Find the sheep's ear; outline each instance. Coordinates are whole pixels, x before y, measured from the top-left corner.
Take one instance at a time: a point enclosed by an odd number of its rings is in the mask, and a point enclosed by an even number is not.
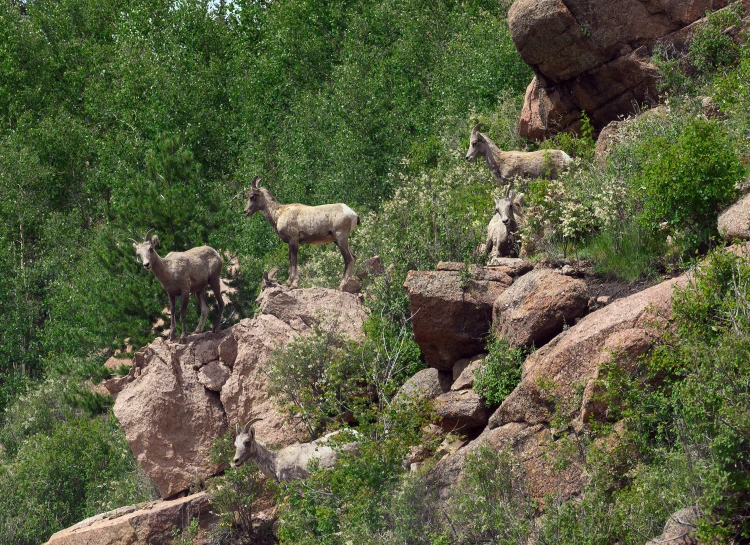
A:
[[[138,246],[136,242],[133,242],[133,246],[135,250],[136,249],[137,251]]]
[[[523,193],[519,193],[515,198],[515,202],[522,206],[525,205],[525,194]]]
[[[515,191],[511,191],[509,194],[509,197],[511,201],[514,201],[516,196],[516,192]]]
[[[235,426],[235,435],[238,436],[240,435],[241,431],[240,425],[237,423]]]
[[[258,189],[259,186],[258,185],[261,179],[261,177],[256,175],[252,181],[251,186],[254,189]]]
[[[492,197],[494,198],[495,206],[498,207],[499,207],[501,203],[501,199],[499,196],[495,195]]]
[[[150,243],[151,247],[152,248],[156,248],[159,242],[158,236],[154,235],[152,238]]]

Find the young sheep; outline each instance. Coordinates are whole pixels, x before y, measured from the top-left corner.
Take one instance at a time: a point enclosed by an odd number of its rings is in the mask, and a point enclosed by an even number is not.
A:
[[[311,443],[295,444],[277,451],[270,450],[262,443],[255,438],[255,431],[252,424],[263,419],[255,417],[242,428],[237,423],[235,444],[236,452],[231,465],[238,468],[249,459],[253,460],[264,475],[279,482],[284,482],[305,479],[311,474],[307,468],[310,460],[315,459],[319,461],[319,466],[323,468],[330,468],[334,466],[338,457],[336,451],[326,444],[329,438],[339,432],[333,432]],[[351,443],[343,448],[352,448]]]
[[[502,257],[517,256],[519,243],[517,234],[525,219],[522,207],[524,195],[520,194],[516,195],[515,191],[511,192],[511,185],[508,185],[505,196],[501,199],[495,195],[495,212],[488,226],[485,252],[489,254],[489,261],[496,257]]]
[[[572,160],[566,153],[560,150],[543,150],[532,152],[508,151],[502,151],[484,134],[478,131],[481,125],[477,124],[472,131],[469,148],[466,157],[467,162],[472,162],[479,156],[484,156],[487,164],[493,174],[501,185],[511,182],[515,177],[529,178],[546,177],[554,180],[559,173],[567,170]]]
[[[257,185],[261,178],[257,176],[252,181],[250,195],[243,213],[249,217],[259,211],[264,215],[277,233],[280,239],[289,245],[290,267],[288,285],[295,289],[298,284],[297,259],[299,244],[324,244],[332,242],[341,250],[345,264],[344,276],[338,288],[342,290],[352,275],[356,258],[349,247],[349,237],[359,223],[359,217],[350,207],[341,203],[316,206],[309,206],[301,204],[280,204],[268,190]]]
[[[205,287],[210,286],[217,300],[218,314],[213,325],[213,332],[219,331],[222,319],[224,304],[220,291],[220,277],[223,264],[223,260],[216,250],[207,246],[201,246],[182,252],[171,252],[162,258],[154,251],[159,239],[155,235],[149,242],[148,237],[153,228],[147,234],[144,242],[139,243],[133,240],[133,246],[145,269],[152,271],[169,296],[171,321],[169,340],[173,341],[176,333],[175,302],[177,296],[181,296],[181,307],[180,311],[182,331],[180,342],[184,342],[186,338],[185,318],[190,294],[195,293],[201,308],[201,315],[199,323],[194,333],[202,333],[209,310],[205,296]]]

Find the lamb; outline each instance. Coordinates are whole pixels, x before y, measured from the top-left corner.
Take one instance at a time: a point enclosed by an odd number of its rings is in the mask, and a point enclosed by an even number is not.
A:
[[[313,206],[298,204],[280,204],[267,189],[257,185],[261,178],[257,176],[252,180],[250,196],[243,212],[248,218],[259,211],[264,215],[276,232],[281,240],[289,245],[290,267],[288,285],[292,288],[296,288],[298,284],[297,257],[299,244],[324,244],[332,242],[341,250],[345,265],[344,275],[338,289],[343,290],[352,275],[356,259],[349,246],[349,237],[360,221],[358,215],[348,206],[342,203]]]
[[[207,246],[196,247],[183,252],[171,252],[162,258],[154,251],[159,242],[156,234],[149,242],[148,237],[154,229],[150,229],[142,243],[133,240],[133,246],[145,269],[152,271],[169,296],[171,321],[169,340],[173,342],[176,332],[175,303],[177,295],[181,297],[181,307],[180,311],[182,331],[180,342],[184,342],[186,338],[185,318],[190,294],[195,293],[201,308],[201,315],[199,323],[194,333],[202,333],[209,310],[205,295],[205,287],[210,286],[216,296],[218,313],[213,325],[213,332],[219,331],[222,319],[224,306],[220,291],[220,277],[223,264],[223,260],[217,251]]]
[[[517,234],[525,219],[522,207],[524,198],[523,193],[516,195],[515,191],[511,191],[511,187],[509,183],[504,197],[501,199],[495,195],[495,212],[488,226],[485,252],[489,254],[490,261],[496,257],[516,257],[519,253],[519,243]]]
[[[291,445],[278,451],[271,450],[255,438],[255,431],[252,424],[263,419],[255,417],[242,428],[237,423],[235,444],[236,450],[232,463],[232,467],[239,467],[251,458],[266,477],[275,479],[278,483],[304,479],[310,475],[308,468],[309,462],[314,459],[318,461],[320,468],[330,468],[334,466],[338,457],[337,452],[326,444],[330,437],[340,432],[330,433],[310,443],[297,444]],[[344,449],[351,449],[354,444],[344,445]]]
[[[484,134],[479,132],[480,123],[472,130],[469,148],[466,157],[467,162],[472,162],[479,156],[484,156],[486,163],[497,180],[503,185],[512,181],[515,177],[528,178],[546,177],[554,180],[560,172],[567,171],[572,160],[566,153],[560,150],[543,150],[532,152],[508,151],[502,151]]]

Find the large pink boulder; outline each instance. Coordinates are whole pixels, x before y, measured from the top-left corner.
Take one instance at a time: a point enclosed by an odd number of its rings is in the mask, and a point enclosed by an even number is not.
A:
[[[493,308],[493,331],[500,337],[506,339],[512,348],[536,346],[540,347],[564,330],[564,326],[570,326],[588,311],[588,291],[584,281],[560,274],[550,269],[537,269],[525,275],[519,279],[496,299]]]
[[[217,394],[206,389],[198,380],[198,372],[188,358],[181,358],[188,349],[160,338],[149,346],[149,354],[139,376],[118,394],[113,412],[123,427],[132,452],[159,490],[162,497],[167,498],[190,487],[198,476],[205,477],[216,473],[219,468],[210,462],[210,448],[213,441],[228,432],[226,417]]]
[[[490,428],[499,427],[511,422],[520,422],[532,425],[550,422],[553,398],[564,400],[573,398],[575,388],[597,378],[600,367],[620,351],[621,347],[641,354],[648,348],[643,346],[627,347],[628,339],[635,338],[652,345],[658,336],[658,324],[662,324],[671,317],[671,297],[675,286],[685,286],[688,277],[683,276],[662,283],[628,297],[621,299],[583,318],[579,323],[563,332],[546,345],[529,356],[523,366],[521,383],[504,401],[490,419]],[[580,412],[580,407],[571,407],[569,417]],[[644,329],[654,333],[646,337],[641,334]]]
[[[607,2],[594,2],[587,0],[516,0],[509,11],[508,20],[512,38],[521,56],[537,75],[528,88],[519,128],[523,136],[538,140],[558,131],[576,131],[580,129],[581,112],[585,111],[597,131],[620,116],[633,113],[634,104],[652,103],[658,99],[657,81],[658,71],[650,60],[655,43],[669,43],[682,48],[694,30],[691,25],[702,18],[706,11],[726,7],[726,0],[663,1],[649,0],[611,0]]]
[[[193,518],[198,517],[201,529],[216,518],[210,513],[209,495],[203,492],[193,495],[169,501],[159,501],[121,508],[92,517],[54,534],[45,545],[132,545],[139,544],[164,545],[174,543],[173,532],[182,530]]]
[[[509,266],[487,267],[473,267],[467,271],[463,263],[440,263],[435,271],[409,271],[404,286],[409,294],[414,339],[422,350],[428,365],[441,370],[450,371],[457,360],[473,356],[483,351],[492,320],[492,309],[495,299],[519,276],[531,269],[529,263],[519,259],[511,261]]]
[[[123,427],[132,452],[158,488],[162,498],[168,498],[190,487],[195,481],[215,474],[222,468],[211,462],[211,448],[216,439],[226,434],[237,424],[243,425],[252,418],[263,418],[255,426],[257,436],[269,445],[284,446],[306,438],[301,427],[289,421],[270,396],[268,373],[272,353],[298,336],[310,333],[313,326],[340,333],[347,339],[363,338],[363,322],[368,314],[356,296],[332,290],[314,288],[307,290],[281,290],[261,308],[269,311],[251,319],[245,319],[231,329],[189,336],[186,344],[171,343],[161,337],[135,354],[129,375],[107,381],[107,387],[116,397],[114,413]]]

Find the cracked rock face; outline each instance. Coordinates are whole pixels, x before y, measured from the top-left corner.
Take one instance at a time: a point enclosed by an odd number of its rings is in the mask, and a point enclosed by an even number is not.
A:
[[[243,425],[253,417],[264,418],[255,425],[257,436],[270,446],[284,446],[306,438],[302,429],[281,413],[269,394],[268,368],[273,351],[296,337],[311,332],[314,325],[324,328],[334,328],[348,338],[362,338],[362,323],[368,314],[355,295],[314,287],[308,290],[286,290],[276,293],[272,303],[265,306],[273,311],[241,322],[230,329],[190,336],[186,344],[172,343],[161,337],[134,355],[134,368],[128,376],[117,379],[114,413],[123,427],[132,452],[164,498],[173,497],[198,481],[217,473],[222,468],[211,462],[210,449],[216,439],[227,434],[237,424]]]
[[[582,110],[589,116],[595,129],[600,130],[609,122],[633,112],[633,104],[654,104],[658,97],[656,86],[657,70],[649,59],[657,42],[683,47],[695,28],[691,26],[709,11],[727,6],[726,0],[696,0],[689,2],[674,0],[612,0],[605,2],[590,0],[516,0],[510,10],[508,20],[512,38],[523,60],[532,67],[536,75],[528,88],[519,128],[522,135],[534,139],[541,139],[557,132],[579,130]]]

